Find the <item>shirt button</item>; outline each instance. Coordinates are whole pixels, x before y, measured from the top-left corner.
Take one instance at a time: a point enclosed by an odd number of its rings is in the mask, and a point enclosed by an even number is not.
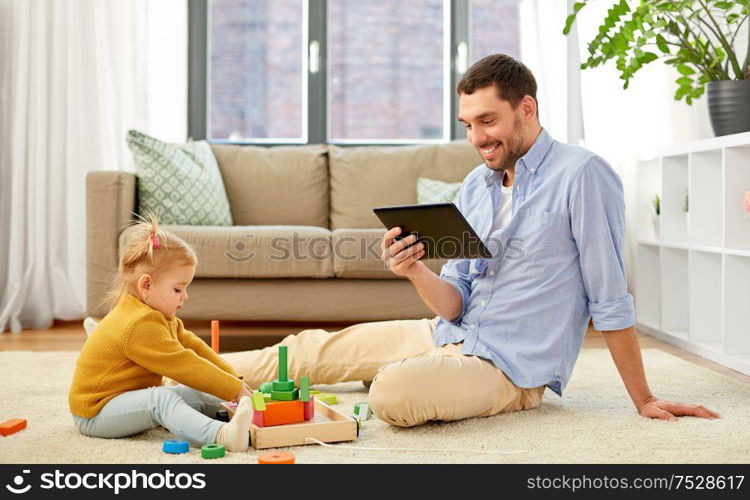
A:
[[[486,301],[481,301],[480,304],[482,306],[486,306]]]
[[[490,276],[494,276],[495,272],[494,270],[490,270],[489,273]]]
[[[471,324],[470,327],[472,330],[476,329],[476,325],[475,324]]]

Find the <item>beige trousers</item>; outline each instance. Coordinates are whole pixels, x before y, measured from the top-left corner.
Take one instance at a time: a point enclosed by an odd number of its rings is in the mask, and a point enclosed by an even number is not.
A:
[[[372,381],[369,394],[370,406],[376,416],[392,425],[405,427],[420,425],[429,421],[448,421],[474,417],[485,417],[499,413],[536,408],[541,402],[544,387],[526,389],[517,387],[502,371],[485,359],[460,354],[460,344],[450,344],[440,347],[433,346],[433,332],[438,321],[434,319],[383,321],[358,324],[336,332],[317,329],[305,330],[287,337],[279,344],[259,350],[225,354],[224,358],[237,369],[252,388],[256,388],[262,383],[278,378],[278,345],[288,345],[288,375],[296,381],[302,376],[309,376],[312,384],[331,384],[348,381]]]

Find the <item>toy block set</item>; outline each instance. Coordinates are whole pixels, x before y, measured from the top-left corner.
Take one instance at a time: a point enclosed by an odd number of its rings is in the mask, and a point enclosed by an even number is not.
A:
[[[311,420],[315,413],[315,396],[310,391],[309,377],[301,377],[299,387],[295,388],[295,381],[287,378],[287,346],[279,346],[279,377],[275,381],[262,384],[257,392],[253,396],[253,424],[260,428],[288,424],[293,424]]]
[[[279,346],[279,370],[277,379],[260,385],[258,391],[254,393],[252,398],[253,418],[250,426],[251,442],[256,449],[297,445],[314,444],[307,438],[314,438],[323,442],[334,442],[356,440],[358,431],[357,421],[338,412],[325,403],[315,399],[317,395],[335,404],[335,395],[322,395],[310,388],[310,377],[301,377],[297,386],[294,380],[288,378],[287,363],[287,346]],[[222,404],[232,416],[238,404],[226,402]]]

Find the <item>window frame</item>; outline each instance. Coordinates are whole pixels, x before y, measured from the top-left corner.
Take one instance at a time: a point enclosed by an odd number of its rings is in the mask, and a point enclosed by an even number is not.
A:
[[[453,140],[465,138],[465,131],[458,119],[458,97],[455,92],[456,86],[463,74],[459,67],[459,44],[468,47],[470,25],[469,0],[444,0],[444,29],[443,60],[443,80],[445,89],[443,99],[443,137],[438,139],[349,139],[329,140],[327,70],[327,0],[303,0],[306,23],[303,27],[303,90],[303,136],[297,139],[261,138],[244,141],[234,141],[226,139],[211,139],[211,143],[268,146],[315,144],[330,144],[342,146],[436,144],[443,144]],[[189,0],[188,7],[188,136],[195,140],[207,139],[210,96],[208,81],[210,68],[209,55],[209,17],[208,0]],[[319,48],[319,67],[317,72],[311,73],[309,51],[312,41],[317,41]]]

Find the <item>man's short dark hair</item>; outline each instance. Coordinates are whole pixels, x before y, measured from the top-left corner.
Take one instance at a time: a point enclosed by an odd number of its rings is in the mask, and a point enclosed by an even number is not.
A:
[[[479,89],[494,85],[499,98],[508,101],[515,109],[526,94],[532,97],[536,100],[537,84],[532,72],[522,63],[510,56],[503,54],[493,54],[478,61],[469,68],[457,85],[457,94],[472,94]]]

